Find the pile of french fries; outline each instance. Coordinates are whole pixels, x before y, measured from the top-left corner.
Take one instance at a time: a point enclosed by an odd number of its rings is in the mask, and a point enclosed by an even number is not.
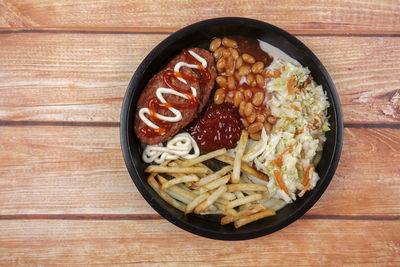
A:
[[[261,204],[265,194],[268,190],[267,186],[260,184],[255,184],[250,181],[245,173],[247,173],[265,181],[269,180],[268,176],[258,171],[242,161],[248,138],[248,132],[243,130],[238,144],[236,148],[236,153],[234,158],[224,155],[228,151],[224,148],[200,156],[196,158],[183,161],[178,159],[174,161],[166,162],[160,165],[151,165],[146,168],[145,172],[150,174],[148,178],[149,185],[168,203],[186,214],[192,213],[201,214],[215,214],[222,215],[221,221],[221,225],[233,223],[236,228],[266,217],[275,215],[275,211],[271,209],[265,209]],[[202,163],[211,159],[217,160],[229,164],[215,172]],[[173,179],[167,179],[163,174],[166,174]]]

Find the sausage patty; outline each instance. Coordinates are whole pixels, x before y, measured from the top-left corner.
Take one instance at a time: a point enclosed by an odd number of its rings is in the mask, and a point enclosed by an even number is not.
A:
[[[209,71],[211,79],[207,82],[203,83],[192,81],[187,81],[187,85],[176,78],[171,78],[171,83],[183,90],[191,92],[190,87],[194,87],[197,92],[196,100],[197,104],[195,107],[181,110],[182,118],[180,121],[171,123],[171,128],[163,135],[148,137],[140,131],[142,128],[148,126],[139,118],[139,109],[147,107],[151,98],[156,97],[156,92],[159,87],[168,87],[163,80],[164,72],[173,69],[178,62],[188,62],[182,53],[177,56],[162,70],[150,79],[139,98],[137,105],[134,130],[139,139],[144,143],[150,145],[164,142],[177,133],[197,116],[201,111],[208,99],[214,85],[216,73],[213,56],[206,50],[198,48],[192,48],[191,50],[207,60],[207,70]],[[169,94],[163,94],[163,96],[168,103],[175,104],[188,104],[190,101],[181,97]],[[196,78],[197,80],[201,80],[201,72],[196,69],[192,69],[187,67],[181,67],[180,72],[186,75]],[[169,109],[159,109],[156,113],[166,116],[175,116]]]

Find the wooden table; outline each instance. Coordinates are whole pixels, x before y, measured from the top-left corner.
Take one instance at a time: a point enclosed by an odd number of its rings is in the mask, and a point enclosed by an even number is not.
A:
[[[21,264],[45,265],[50,264],[140,264],[145,266],[154,264],[235,265],[333,265],[344,264],[377,265],[400,265],[400,13],[399,0],[302,1],[169,1],[122,1],[0,0],[0,262],[7,266]],[[154,46],[179,28],[204,19],[223,16],[244,16],[269,22],[292,33],[314,51],[332,76],[341,98],[345,123],[343,152],[339,166],[329,187],[317,204],[303,217],[291,225],[273,234],[249,241],[229,242],[211,240],[193,235],[178,228],[159,216],[144,200],[134,185],[126,169],[120,148],[119,129],[120,108],[127,85],[137,66]]]

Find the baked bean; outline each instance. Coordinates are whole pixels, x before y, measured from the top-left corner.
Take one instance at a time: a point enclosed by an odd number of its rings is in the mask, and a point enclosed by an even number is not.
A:
[[[216,67],[219,72],[223,72],[224,69],[226,65],[226,62],[224,58],[221,58],[217,61],[216,66]]]
[[[222,44],[226,47],[235,48],[237,47],[237,42],[231,39],[224,37],[222,40]]]
[[[243,65],[243,58],[240,56],[239,56],[236,61],[236,63],[235,68],[238,69]]]
[[[249,101],[251,99],[252,95],[252,91],[250,89],[246,89],[244,92],[244,96],[246,101]]]
[[[244,114],[246,117],[250,116],[250,115],[253,111],[253,105],[249,102],[247,102],[245,107]]]
[[[257,74],[256,77],[256,82],[258,87],[262,88],[264,85],[264,78],[261,74]]]
[[[255,63],[254,63],[252,67],[252,72],[255,73],[259,73],[263,70],[264,66],[264,63],[260,61],[259,61]]]
[[[231,54],[229,50],[230,49],[223,49],[222,54],[224,58],[228,58]]]
[[[233,56],[229,56],[227,60],[226,67],[226,73],[229,75],[233,75],[234,73],[235,68],[234,67],[234,60]]]
[[[264,93],[260,91],[258,92],[256,92],[253,97],[252,100],[253,105],[258,106],[260,106],[264,101]]]
[[[261,132],[256,132],[258,133],[252,133],[250,134],[250,138],[256,141],[259,141],[261,138]]]
[[[235,87],[235,80],[233,76],[228,76],[227,83],[227,87],[231,90],[233,90]]]
[[[244,117],[244,112],[246,104],[247,103],[243,101],[243,102],[240,103],[239,108],[239,114],[242,116],[240,117]]]
[[[241,76],[239,74],[237,70],[234,74],[235,79],[239,82],[241,80]]]
[[[256,115],[254,112],[250,114],[251,115],[246,118],[246,119],[249,123],[253,123],[256,119]]]
[[[265,124],[264,122],[264,128],[267,134],[271,132],[272,128],[272,125],[270,123],[266,122]]]
[[[239,70],[239,75],[241,76],[245,76],[251,72],[251,70],[249,66],[245,65],[244,65],[240,67]]]
[[[243,55],[242,53],[243,60],[247,63],[251,64],[255,63],[255,58],[252,56],[246,53],[244,53]]]
[[[271,111],[269,109],[265,109],[264,112],[264,114],[267,118],[271,113]]]
[[[234,105],[235,107],[239,107],[240,103],[241,104],[243,100],[243,94],[239,91],[238,90],[235,94],[234,99]]]
[[[271,125],[272,123],[272,125],[276,123],[277,119],[277,118],[271,115],[269,116],[268,116],[267,120]]]
[[[225,90],[221,88],[217,89],[214,95],[214,103],[217,104],[222,104],[224,102],[225,94]]]
[[[222,55],[223,49],[224,49],[223,47],[219,47],[214,53],[214,58],[219,59]]]
[[[248,85],[253,86],[254,86],[253,83],[255,82],[255,78],[253,74],[251,73],[249,73],[246,77],[246,81]]]
[[[233,48],[229,48],[229,50],[234,59],[237,60],[239,58],[239,54],[237,50]]]
[[[263,127],[263,123],[259,122],[255,122],[251,124],[248,128],[248,132],[251,133],[255,133],[261,131],[261,130]]]
[[[228,95],[226,95],[225,98],[226,102],[231,103],[229,104],[233,104],[233,97]]]
[[[217,50],[218,46],[219,48],[221,44],[221,39],[219,38],[215,38],[215,39],[211,41],[209,48],[209,50],[213,52]]]
[[[227,80],[226,82],[226,77],[224,76],[217,76],[216,79],[217,84],[221,87],[224,88],[226,88]]]
[[[263,122],[261,123],[265,122],[265,116],[262,114],[258,114],[256,118],[256,120],[259,122]]]

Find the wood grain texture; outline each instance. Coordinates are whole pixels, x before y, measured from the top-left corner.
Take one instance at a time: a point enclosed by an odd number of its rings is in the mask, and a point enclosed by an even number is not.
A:
[[[182,266],[251,266],[271,266],[294,265],[311,266],[352,264],[378,266],[395,266],[400,264],[400,235],[398,221],[340,221],[300,220],[280,231],[268,236],[248,241],[231,242],[210,240],[187,233],[165,221],[47,221],[0,221],[0,261],[6,265],[28,264],[32,265],[53,264],[70,265],[81,264],[116,265],[120,264],[157,265],[164,266],[170,264]],[[164,241],[168,239],[168,246]]]
[[[0,121],[73,121],[118,122],[122,100],[129,81],[136,68],[153,47],[168,36],[163,34],[146,35],[138,34],[72,34],[27,33],[23,34],[0,34],[0,70]],[[332,77],[339,93],[343,107],[345,123],[400,123],[400,68],[398,63],[400,59],[400,37],[318,37],[300,36],[300,40],[310,47],[321,60]]]
[[[198,21],[215,17],[234,16],[247,17],[266,21],[283,28],[293,33],[334,33],[399,34],[400,19],[398,15],[400,11],[400,6],[398,0],[378,0],[370,1],[366,0],[334,1],[323,0],[313,1],[299,0],[277,1],[238,1],[170,1],[166,2],[161,0],[149,1],[123,1],[119,2],[111,1],[76,1],[72,2],[44,0],[36,1],[22,0],[1,0],[0,5],[0,30],[40,29],[61,31],[66,30],[112,31],[132,31],[137,32],[150,31],[157,32],[164,31],[171,32]]]
[[[119,143],[119,129],[115,127],[72,127],[27,126],[23,127],[0,127],[0,180],[0,215],[29,214],[156,214],[142,197],[132,182],[124,164]],[[307,215],[390,216],[400,216],[400,157],[398,152],[400,148],[400,130],[392,129],[346,129],[342,157],[337,171],[329,187],[322,197]]]

